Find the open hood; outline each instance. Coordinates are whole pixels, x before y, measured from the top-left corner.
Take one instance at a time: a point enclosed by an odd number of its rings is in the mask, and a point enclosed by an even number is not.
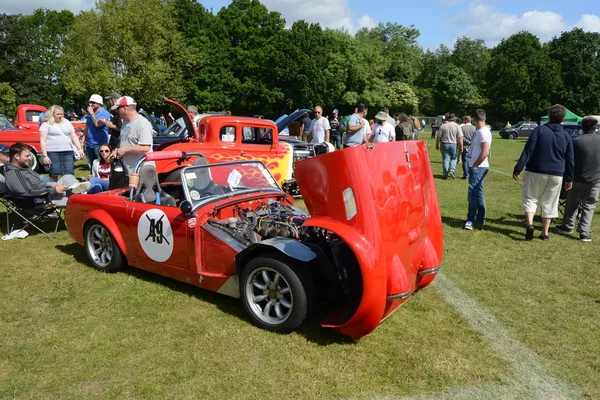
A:
[[[275,122],[277,123],[276,124],[278,129],[278,133],[282,132],[282,131],[299,118],[304,114],[307,113],[311,114],[312,112],[311,110],[307,109],[299,109]]]
[[[441,216],[426,145],[424,141],[405,141],[364,145],[333,152],[296,162],[295,167],[295,177],[311,217],[305,221],[304,226],[316,226],[332,232],[347,243],[359,265],[362,277],[362,299],[351,308],[325,318],[321,325],[333,328],[350,337],[357,338],[363,336],[371,331],[415,291],[431,282],[441,263],[443,243]]]
[[[164,102],[173,106],[178,114],[182,117],[186,127],[188,137],[193,138],[197,141],[199,141],[199,136],[197,126],[193,122],[192,116],[188,113],[187,109],[177,102],[173,100],[167,98],[162,99]]]

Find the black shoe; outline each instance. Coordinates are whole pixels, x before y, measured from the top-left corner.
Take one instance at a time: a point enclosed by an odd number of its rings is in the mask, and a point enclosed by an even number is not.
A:
[[[563,225],[557,225],[559,226],[555,226],[554,228],[559,231],[565,233],[569,233],[569,234],[573,232],[573,230]]]
[[[549,239],[549,237],[550,236],[541,234],[537,237],[540,239],[544,241],[548,241]]]
[[[583,235],[585,234],[580,234],[580,241],[583,242],[591,242],[592,240],[591,236]]]
[[[533,225],[529,225],[526,227],[526,231],[525,238],[527,240],[531,240],[533,239],[534,231],[534,227]]]
[[[444,176],[440,179],[445,180],[449,179],[448,178],[447,176]]]

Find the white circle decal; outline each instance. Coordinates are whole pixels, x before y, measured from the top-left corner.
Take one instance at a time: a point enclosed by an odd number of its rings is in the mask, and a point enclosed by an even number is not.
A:
[[[150,259],[159,262],[163,262],[169,259],[172,253],[174,240],[172,231],[169,220],[164,212],[158,209],[152,209],[145,212],[141,217],[138,222],[137,232],[139,241],[144,251]]]
[[[196,200],[194,201],[200,200],[201,197],[198,191],[194,190],[193,189],[190,193],[190,198],[191,196],[192,200]]]

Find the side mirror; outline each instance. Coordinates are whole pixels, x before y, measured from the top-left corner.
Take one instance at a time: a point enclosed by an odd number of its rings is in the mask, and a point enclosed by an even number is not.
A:
[[[186,215],[191,213],[193,208],[191,202],[187,200],[185,200],[180,203],[179,207],[182,213]]]

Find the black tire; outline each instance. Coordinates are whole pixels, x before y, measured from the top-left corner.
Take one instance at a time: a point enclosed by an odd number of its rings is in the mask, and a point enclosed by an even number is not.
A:
[[[282,333],[288,333],[293,331],[305,321],[311,313],[315,294],[314,281],[309,271],[301,266],[291,265],[278,259],[262,257],[254,259],[247,263],[241,274],[240,285],[241,296],[244,307],[255,325],[266,330]]]
[[[514,132],[510,132],[508,135],[509,140],[510,139],[514,139],[516,138],[516,134]]]
[[[85,247],[87,256],[94,268],[102,272],[113,273],[121,270],[127,265],[124,261],[124,255],[113,237],[105,226],[95,220],[86,225],[84,232]]]

